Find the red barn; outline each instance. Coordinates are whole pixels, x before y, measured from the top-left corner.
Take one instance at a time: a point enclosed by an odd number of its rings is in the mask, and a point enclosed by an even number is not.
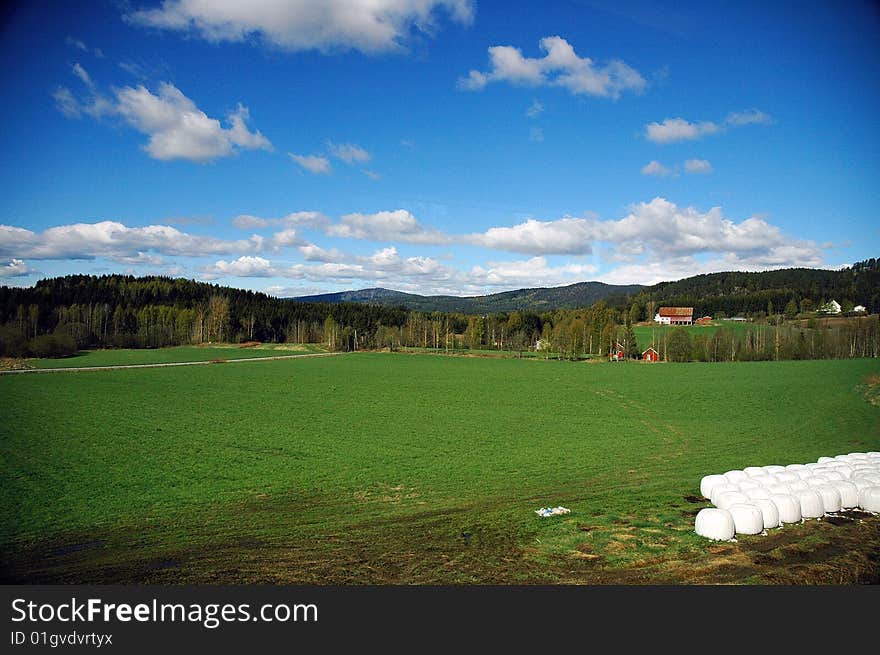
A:
[[[650,347],[642,353],[642,361],[655,362],[659,361],[659,353],[652,347]]]
[[[609,356],[612,361],[624,361],[626,357],[625,350],[621,344],[617,342],[614,349],[610,352]]]
[[[693,307],[661,307],[655,319],[658,323],[670,325],[689,325],[693,324]]]

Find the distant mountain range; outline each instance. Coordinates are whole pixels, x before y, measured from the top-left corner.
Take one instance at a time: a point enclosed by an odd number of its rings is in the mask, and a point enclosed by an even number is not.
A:
[[[700,313],[723,313],[730,315],[763,311],[780,313],[791,301],[802,311],[833,299],[843,304],[866,306],[871,314],[880,311],[880,259],[872,258],[840,270],[796,268],[759,272],[727,272],[699,275],[672,282],[664,282],[649,286],[639,285],[611,285],[593,281],[552,288],[528,288],[482,296],[464,297],[440,295],[426,296],[378,288],[305,296],[287,299],[298,302],[337,303],[357,303],[381,306],[395,306],[423,312],[457,312],[467,314],[486,314],[499,312],[530,311],[540,312],[587,307],[601,300],[612,306],[623,309],[635,302],[645,309],[650,303],[694,307]]]
[[[501,312],[529,309],[537,312],[588,306],[600,300],[615,300],[619,302],[646,289],[643,285],[611,285],[598,282],[583,282],[565,286],[549,288],[529,288],[481,296],[465,297],[439,295],[427,296],[412,294],[381,288],[374,288],[298,297],[289,299],[300,302],[341,303],[349,302],[391,306],[402,306],[412,310],[427,312],[438,311],[474,314]]]

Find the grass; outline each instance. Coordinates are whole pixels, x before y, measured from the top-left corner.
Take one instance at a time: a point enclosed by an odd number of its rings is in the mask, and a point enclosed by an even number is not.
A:
[[[165,363],[241,359],[245,358],[278,356],[321,351],[320,347],[314,344],[264,344],[254,347],[242,348],[237,344],[218,344],[207,346],[185,346],[150,349],[106,349],[81,351],[77,355],[63,358],[46,358],[25,360],[27,364],[34,368],[66,368]]]
[[[699,334],[711,337],[720,329],[728,330],[738,337],[747,331],[756,330],[769,330],[774,329],[767,325],[744,322],[719,320],[710,325],[703,326],[699,325],[683,326],[692,336]],[[635,325],[633,329],[640,350],[644,350],[652,345],[652,340],[657,344],[662,344],[664,336],[677,326],[645,325]]]
[[[813,461],[821,455],[880,449],[880,409],[864,399],[865,380],[880,373],[880,361],[866,360],[636,366],[593,366],[568,362],[360,353],[337,357],[249,363],[233,366],[105,371],[0,378],[0,545],[5,579],[56,582],[482,583],[622,581],[685,579],[693,562],[705,566],[714,546],[693,534],[693,516],[702,504],[688,502],[703,475],[751,465]],[[533,510],[558,503],[573,509],[570,515],[540,520]],[[851,530],[869,530],[878,523],[866,521]]]

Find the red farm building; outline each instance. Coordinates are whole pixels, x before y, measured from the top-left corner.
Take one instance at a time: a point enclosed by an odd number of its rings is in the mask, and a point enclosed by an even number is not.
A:
[[[693,324],[693,307],[661,307],[658,313],[655,317],[655,321],[661,324],[672,325],[689,325]]]
[[[617,342],[613,350],[609,354],[611,361],[623,361],[626,359],[626,355],[625,350],[621,344]]]
[[[641,360],[651,362],[656,362],[660,360],[659,353],[652,347],[650,347],[642,353]]]
[[[698,325],[706,326],[707,325],[711,325],[712,321],[712,317],[707,315],[696,319],[695,323]]]

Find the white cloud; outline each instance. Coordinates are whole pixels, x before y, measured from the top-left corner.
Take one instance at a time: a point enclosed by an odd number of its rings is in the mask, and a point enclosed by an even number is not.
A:
[[[349,164],[357,162],[366,162],[370,160],[370,154],[358,145],[349,143],[337,144],[328,141],[328,150],[332,156]]]
[[[541,102],[534,99],[532,103],[526,111],[526,115],[531,118],[537,117],[539,115],[544,111],[544,106]]]
[[[773,121],[770,116],[760,110],[754,109],[741,112],[734,112],[729,114],[725,121],[728,125],[741,126],[755,124],[768,124]]]
[[[544,142],[544,136],[543,129],[538,127],[531,127],[529,135],[529,141],[536,142]]]
[[[68,45],[75,48],[80,51],[93,54],[97,58],[103,58],[104,54],[100,48],[90,48],[81,40],[69,36],[64,40]]]
[[[680,118],[671,119],[667,118],[661,123],[653,122],[646,125],[645,132],[646,136],[650,141],[661,144],[698,139],[705,135],[717,133],[719,129],[715,123],[708,121],[692,123]]]
[[[578,56],[571,45],[558,35],[542,38],[539,44],[545,56],[536,58],[524,57],[520,49],[512,46],[494,46],[489,48],[490,70],[485,73],[473,70],[458,82],[459,88],[466,90],[480,90],[493,81],[505,81],[513,84],[529,86],[556,86],[561,87],[576,95],[584,94],[617,98],[625,91],[643,92],[648,83],[636,70],[619,60],[613,60],[602,66],[596,66],[590,58]]]
[[[363,169],[362,171],[364,175],[365,175],[373,181],[377,181],[381,179],[381,175],[375,171],[367,169]]]
[[[231,127],[225,130],[218,120],[210,118],[172,84],[162,82],[156,96],[140,84],[137,88],[127,87],[116,91],[117,100],[116,111],[134,128],[151,137],[145,149],[153,158],[164,160],[183,159],[202,162],[230,155],[237,149],[271,149],[271,144],[259,131],[251,133],[244,124],[248,117],[248,110],[240,104],[228,117]]]
[[[545,257],[534,257],[527,260],[489,263],[487,268],[477,266],[472,269],[469,276],[471,285],[508,288],[557,286],[583,281],[598,270],[593,264],[567,264],[555,267],[549,265]]]
[[[291,159],[302,167],[311,172],[317,174],[329,174],[332,169],[329,161],[326,157],[315,155],[300,155],[293,153],[288,153]]]
[[[237,216],[232,219],[232,224],[239,229],[246,230],[260,229],[268,227],[294,227],[298,226],[316,228],[321,228],[327,224],[329,220],[325,215],[320,212],[314,211],[302,211],[300,212],[294,212],[280,218],[263,218],[245,214]]]
[[[83,112],[83,107],[79,101],[75,98],[70,90],[64,87],[59,87],[53,93],[53,97],[56,101],[56,105],[59,111],[69,118],[79,118]]]
[[[257,256],[242,256],[235,260],[231,261],[220,260],[204,271],[213,277],[222,276],[249,277],[270,277],[274,275],[274,270],[270,261],[264,258]]]
[[[97,119],[106,116],[118,116],[134,128],[150,138],[144,148],[151,157],[164,161],[177,159],[204,162],[234,154],[239,150],[272,149],[272,145],[259,131],[251,132],[246,125],[249,115],[248,109],[240,104],[226,117],[230,127],[224,129],[219,120],[209,117],[173,84],[161,82],[156,95],[142,85],[115,89],[113,100],[95,91],[93,83],[85,70],[76,63],[74,73],[90,88],[91,96],[85,101],[78,100],[65,86],[57,89],[53,95],[60,111],[69,117],[77,118],[85,114]]]
[[[471,0],[320,0],[261,0],[254,2],[242,2],[238,0],[164,0],[160,7],[135,11],[125,16],[130,22],[150,27],[191,33],[210,41],[247,41],[256,37],[266,44],[292,51],[316,49],[323,52],[353,49],[368,53],[398,50],[415,29],[428,35],[435,31],[439,13],[444,13],[456,22],[467,25],[473,20],[473,4]]]
[[[87,47],[83,41],[68,36],[66,39],[67,44],[82,51],[88,51]]]
[[[246,252],[260,252],[265,246],[263,237],[255,235],[246,240],[228,241],[208,236],[191,235],[166,225],[152,225],[141,227],[129,227],[115,221],[104,221],[96,223],[82,223],[52,227],[38,234],[26,229],[0,224],[0,257],[7,256],[34,259],[91,259],[97,257],[107,257],[123,262],[149,263],[146,253],[191,257]]]
[[[78,63],[73,63],[72,70],[75,76],[79,78],[85,85],[89,87],[93,87],[93,83],[89,75],[82,66]]]
[[[684,162],[684,171],[690,174],[709,174],[713,172],[712,164],[708,160],[694,159],[689,159]]]
[[[337,263],[352,259],[350,256],[336,249],[326,249],[315,244],[309,243],[299,247],[299,250],[307,261],[330,262],[335,262]]]
[[[785,236],[779,228],[758,217],[751,217],[737,223],[725,218],[717,206],[704,213],[692,207],[683,208],[663,198],[635,204],[627,216],[619,220],[606,220],[566,217],[552,221],[529,220],[511,227],[493,227],[483,233],[465,236],[460,240],[470,244],[494,249],[538,255],[584,255],[592,253],[595,243],[606,243],[628,259],[631,254],[645,252],[649,257],[662,260],[701,253],[726,253],[754,261],[762,257],[777,261],[802,262],[821,261],[820,248],[812,242],[800,241]]]
[[[448,242],[448,237],[441,233],[422,226],[414,216],[407,210],[399,209],[392,211],[381,211],[374,214],[353,213],[343,216],[338,223],[328,226],[325,231],[328,235],[337,237],[374,240],[393,240],[413,243],[430,244],[440,244]]]
[[[647,139],[655,143],[662,144],[701,139],[704,136],[719,133],[726,127],[740,127],[755,124],[767,124],[773,121],[770,116],[756,109],[752,109],[742,112],[730,113],[720,125],[713,121],[690,122],[682,118],[666,118],[662,123],[654,122],[645,125],[645,135]]]
[[[303,240],[298,237],[296,230],[292,228],[288,228],[274,234],[271,239],[270,244],[275,251],[283,247],[302,245]]]
[[[589,219],[566,217],[558,220],[545,222],[531,219],[511,227],[493,227],[481,234],[472,234],[464,238],[469,244],[500,250],[530,254],[556,254],[585,255],[591,253],[591,242],[594,237],[593,222]]]
[[[661,177],[672,175],[674,171],[664,166],[656,160],[653,160],[641,169],[641,173],[645,175]]]
[[[0,265],[0,278],[23,277],[37,272],[37,271],[27,266],[23,260],[13,258],[9,263]]]

